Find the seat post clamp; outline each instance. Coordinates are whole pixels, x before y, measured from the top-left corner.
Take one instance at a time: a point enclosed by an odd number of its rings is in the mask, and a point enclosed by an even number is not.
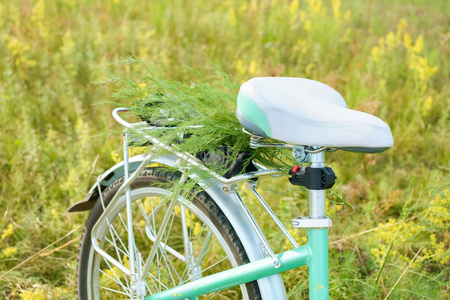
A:
[[[327,217],[323,218],[319,218],[301,217],[297,217],[292,220],[292,226],[295,228],[330,228],[332,225],[332,221],[331,219]]]
[[[289,174],[290,175],[289,180],[291,184],[303,186],[310,190],[322,190],[331,188],[335,183],[336,178],[334,171],[329,167],[314,168],[312,167],[301,167],[297,165],[290,169]]]

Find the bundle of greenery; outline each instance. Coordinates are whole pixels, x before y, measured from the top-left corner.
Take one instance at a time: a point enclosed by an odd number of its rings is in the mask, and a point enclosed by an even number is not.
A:
[[[239,168],[239,172],[246,172],[255,170],[252,161],[256,161],[268,167],[285,171],[294,164],[289,152],[273,148],[265,148],[251,149],[249,145],[250,136],[242,131],[243,127],[236,118],[236,101],[239,88],[239,84],[229,75],[218,68],[214,79],[206,80],[195,70],[189,69],[192,80],[188,82],[182,82],[166,78],[153,69],[138,61],[132,61],[140,66],[138,74],[134,73],[125,77],[114,77],[113,81],[121,84],[121,88],[117,89],[113,96],[118,103],[125,105],[136,115],[146,121],[148,125],[155,128],[147,133],[168,145],[175,145],[178,150],[188,152],[203,161],[210,169],[228,178],[238,175],[233,167],[237,159],[244,164],[243,168]],[[132,139],[145,144],[146,140],[135,130],[129,129]]]

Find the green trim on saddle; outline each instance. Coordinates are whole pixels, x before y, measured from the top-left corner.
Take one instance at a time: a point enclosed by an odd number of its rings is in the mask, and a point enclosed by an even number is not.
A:
[[[265,132],[265,133],[269,138],[271,135],[271,130],[268,118],[262,110],[251,98],[246,95],[241,91],[239,91],[237,102],[237,106],[241,112],[246,118],[252,122],[258,127]]]

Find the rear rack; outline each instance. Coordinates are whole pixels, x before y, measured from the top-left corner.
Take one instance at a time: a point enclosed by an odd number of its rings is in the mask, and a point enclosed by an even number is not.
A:
[[[150,134],[154,130],[171,130],[179,128],[177,127],[164,127],[148,126],[147,122],[130,123],[124,120],[119,114],[119,112],[126,112],[131,110],[128,108],[117,108],[113,110],[112,115],[117,122],[126,128],[130,128],[143,135],[145,139],[146,139],[154,145],[168,151],[177,157],[185,161],[189,164],[207,173],[215,179],[225,185],[228,185],[242,182],[266,176],[272,176],[281,175],[282,171],[267,168],[259,164],[254,163],[260,171],[251,172],[238,175],[228,179],[206,167],[199,159],[189,153],[179,151],[176,145],[168,145],[160,141]],[[194,125],[187,128],[200,128],[204,125]]]

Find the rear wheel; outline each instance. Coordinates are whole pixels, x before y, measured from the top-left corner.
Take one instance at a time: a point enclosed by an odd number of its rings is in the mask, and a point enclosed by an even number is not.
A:
[[[226,217],[212,198],[206,192],[199,192],[189,200],[179,196],[173,210],[168,213],[169,219],[161,240],[142,287],[146,296],[163,291],[196,279],[250,262],[237,234]],[[87,220],[80,248],[78,270],[78,299],[132,299],[131,278],[94,250],[91,240],[91,230],[103,211],[103,206],[107,206],[124,181],[121,177],[103,192],[103,202],[98,199]],[[135,264],[137,272],[142,271],[153,245],[163,219],[170,207],[169,200],[172,193],[167,185],[179,180],[179,175],[160,169],[145,169],[131,186],[135,257],[140,254],[143,259]],[[126,203],[126,198],[123,194],[99,226],[96,240],[101,249],[126,268],[130,270],[129,261]],[[200,297],[199,299],[261,299],[257,281]]]

